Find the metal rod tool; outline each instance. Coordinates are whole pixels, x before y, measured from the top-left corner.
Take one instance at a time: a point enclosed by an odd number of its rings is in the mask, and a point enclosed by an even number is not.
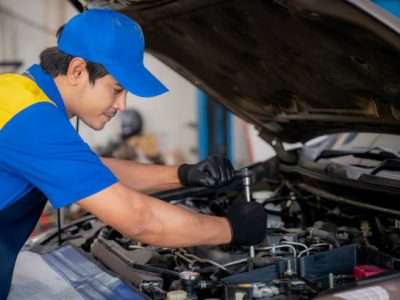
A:
[[[239,176],[241,176],[242,177],[245,194],[246,200],[247,202],[251,202],[251,192],[250,188],[251,178],[251,172],[247,169],[249,168],[244,168],[239,171]],[[253,258],[255,257],[255,248],[254,246],[250,246],[250,257]]]

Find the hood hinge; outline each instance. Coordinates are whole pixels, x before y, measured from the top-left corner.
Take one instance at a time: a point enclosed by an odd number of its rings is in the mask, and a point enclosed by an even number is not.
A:
[[[284,162],[290,164],[294,164],[298,162],[298,157],[297,153],[291,153],[287,151],[284,149],[282,141],[280,140],[276,137],[272,136],[269,134],[262,131],[259,131],[259,136],[270,144],[274,149],[279,159]]]

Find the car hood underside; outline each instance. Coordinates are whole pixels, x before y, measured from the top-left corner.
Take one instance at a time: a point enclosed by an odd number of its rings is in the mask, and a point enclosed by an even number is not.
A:
[[[137,1],[119,10],[138,21],[143,28],[146,39],[146,48],[156,56],[236,114],[256,125],[262,136],[268,140],[277,139],[287,142],[305,141],[320,134],[343,131],[358,131],[400,133],[400,111],[400,37],[400,21],[371,2],[355,0],[329,0],[223,1],[219,0],[201,1]]]

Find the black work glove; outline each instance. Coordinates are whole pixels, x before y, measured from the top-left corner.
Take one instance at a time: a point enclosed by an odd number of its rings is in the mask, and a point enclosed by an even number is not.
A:
[[[220,187],[225,185],[231,182],[235,175],[235,171],[232,166],[229,160],[221,156],[211,156],[206,159],[196,164],[185,164],[181,165],[178,169],[178,177],[182,185],[187,186]]]
[[[234,245],[244,245],[249,246],[258,244],[263,240],[266,234],[266,213],[263,206],[259,203],[255,202],[247,202],[243,199],[238,199],[229,207],[228,211],[227,218],[230,223],[232,232],[232,239],[230,243]]]

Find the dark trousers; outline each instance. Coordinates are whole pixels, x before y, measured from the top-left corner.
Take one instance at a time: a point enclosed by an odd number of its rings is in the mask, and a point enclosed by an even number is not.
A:
[[[13,272],[17,255],[36,225],[47,200],[44,196],[42,192],[34,188],[32,191],[11,205],[0,211],[0,300],[6,299],[10,288]]]

